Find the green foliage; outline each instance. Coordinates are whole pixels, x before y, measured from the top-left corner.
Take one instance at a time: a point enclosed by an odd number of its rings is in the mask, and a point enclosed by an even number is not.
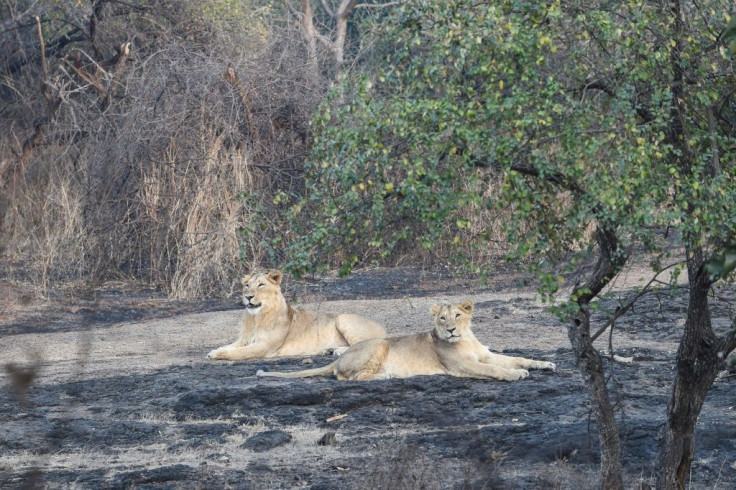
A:
[[[723,41],[729,52],[731,56],[736,56],[736,17],[732,16],[724,32],[723,37]]]
[[[550,300],[559,287],[560,262],[592,247],[592,228],[611,230],[625,249],[658,250],[657,231],[669,225],[709,243],[718,243],[736,231],[733,123],[733,74],[712,33],[715,24],[726,22],[714,14],[692,18],[683,31],[664,7],[643,1],[590,3],[509,1],[486,3],[453,0],[445,2],[410,2],[400,5],[382,25],[382,42],[394,49],[379,46],[376,51],[389,53],[379,72],[348,81],[325,103],[315,121],[316,143],[307,171],[309,194],[293,211],[310,214],[310,229],[296,230],[305,237],[291,250],[291,268],[297,272],[322,266],[337,258],[344,273],[358,263],[384,258],[408,241],[430,248],[453,239],[466,223],[461,212],[471,206],[507,216],[503,232],[513,248],[509,260],[526,260],[540,277],[541,292]],[[693,82],[680,89],[681,100],[674,101],[673,81],[682,69]],[[682,123],[686,141],[672,134],[673,117]],[[682,142],[690,149],[692,159],[684,164]],[[672,111],[677,104],[687,108],[687,113]]]
[[[727,246],[726,246],[706,264],[706,268],[713,278],[722,278],[727,276],[736,270],[736,245],[732,244]]]

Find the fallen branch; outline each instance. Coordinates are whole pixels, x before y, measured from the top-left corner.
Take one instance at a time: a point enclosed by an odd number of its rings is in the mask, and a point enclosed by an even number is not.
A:
[[[622,356],[615,354],[611,355],[609,351],[601,350],[601,355],[607,356],[611,360],[618,363],[626,365],[632,365],[634,361],[633,356],[629,357]]]
[[[336,415],[326,419],[326,422],[332,422],[346,418],[349,415],[347,414],[339,414],[341,415]]]

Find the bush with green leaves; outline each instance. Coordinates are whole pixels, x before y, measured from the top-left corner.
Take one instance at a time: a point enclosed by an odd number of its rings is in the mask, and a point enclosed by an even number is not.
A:
[[[503,231],[514,247],[511,257],[546,256],[550,265],[587,245],[591,223],[600,220],[631,242],[638,236],[649,236],[655,223],[664,221],[654,212],[667,197],[667,186],[651,178],[665,172],[664,117],[642,127],[631,99],[636,96],[634,85],[620,84],[601,90],[601,83],[588,79],[589,69],[584,62],[590,48],[585,40],[568,35],[573,23],[559,5],[539,6],[511,1],[478,6],[459,2],[409,3],[396,10],[381,38],[383,43],[397,44],[379,73],[367,75],[334,92],[346,103],[339,105],[328,99],[316,119],[316,140],[308,172],[310,196],[296,210],[318,214],[303,244],[295,251],[342,249],[343,271],[367,260],[384,258],[404,242],[417,240],[427,249],[454,238],[467,223],[461,211],[472,206],[498,213],[511,210]],[[327,255],[295,253],[293,269],[325,265]],[[650,93],[653,109],[667,112],[667,93]],[[645,68],[652,72],[661,68],[652,64]],[[551,293],[556,280],[548,282]]]

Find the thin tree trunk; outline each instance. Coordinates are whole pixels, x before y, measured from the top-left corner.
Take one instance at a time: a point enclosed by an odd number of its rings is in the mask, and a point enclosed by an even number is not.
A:
[[[675,377],[667,411],[667,422],[660,435],[660,449],[657,460],[657,488],[661,490],[676,489],[684,489],[693,458],[695,447],[695,427],[706,396],[716,377],[721,361],[718,355],[722,347],[722,341],[718,339],[712,329],[708,303],[708,293],[710,286],[708,275],[703,266],[702,250],[687,247],[690,294],[687,317],[684,331],[677,354]]]
[[[319,78],[319,65],[317,53],[317,44],[318,34],[313,22],[313,11],[309,0],[301,0],[301,26],[303,34],[307,42],[309,73],[315,83]]]
[[[706,269],[703,249],[699,244],[704,237],[693,230],[685,230],[683,237],[688,271],[689,293],[689,302],[685,326],[678,350],[675,366],[675,377],[667,410],[667,421],[660,434],[660,448],[656,463],[657,488],[661,490],[684,489],[692,462],[695,448],[695,427],[706,396],[716,377],[720,364],[719,353],[723,348],[723,341],[716,336],[712,329],[708,300],[708,293],[712,282]],[[673,77],[671,88],[672,98],[667,139],[680,152],[677,161],[682,175],[691,175],[695,168],[695,157],[688,143],[685,117],[684,94],[685,78],[681,54],[683,50],[683,39],[686,34],[684,15],[679,0],[670,0],[669,7],[673,22],[673,39],[675,43],[670,55]],[[690,216],[694,211],[692,204],[688,200],[684,211]],[[713,167],[706,170],[711,174],[718,169]]]
[[[614,231],[602,225],[596,231],[599,258],[593,273],[585,284],[575,292],[579,311],[569,324],[568,335],[577,361],[588,389],[599,432],[601,455],[600,479],[602,489],[623,489],[623,470],[619,435],[612,406],[606,384],[606,379],[600,354],[593,345],[590,333],[590,308],[589,304],[620,271],[628,259],[628,255],[620,249],[618,239]]]
[[[602,360],[599,352],[593,347],[590,335],[590,316],[588,310],[579,312],[572,321],[568,332],[572,347],[588,389],[597,423],[600,441],[601,455],[600,471],[601,481],[601,487],[605,489],[622,489],[623,485],[620,440],[613,409],[607,389]]]
[[[623,489],[623,469],[619,436],[614,414],[607,389],[601,354],[595,349],[590,333],[590,304],[622,269],[628,260],[628,253],[622,249],[614,228],[603,223],[599,223],[596,233],[598,261],[592,273],[584,285],[575,288],[573,294],[579,310],[569,323],[568,334],[577,363],[580,368],[589,392],[598,427],[601,451],[601,487],[607,489]],[[582,194],[582,190],[573,182],[566,181],[558,175],[549,175],[545,177],[558,185],[562,185],[572,192]],[[531,176],[540,177],[536,169],[522,165],[514,165],[514,170]]]

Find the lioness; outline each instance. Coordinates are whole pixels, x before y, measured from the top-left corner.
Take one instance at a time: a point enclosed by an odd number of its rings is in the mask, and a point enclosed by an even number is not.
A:
[[[324,367],[288,373],[258,371],[256,376],[267,376],[293,378],[335,374],[338,380],[370,380],[397,377],[401,378],[419,375],[432,375],[445,374],[453,376],[485,379],[492,378],[511,381],[526,378],[529,372],[521,368],[555,370],[555,363],[501,355],[492,353],[476,339],[471,330],[473,302],[468,300],[458,304],[434,305],[430,311],[434,315],[435,327],[431,332],[390,338],[368,340],[352,346],[336,361]]]
[[[272,270],[266,273],[258,273],[246,276],[242,279],[243,289],[243,303],[246,309],[243,319],[240,337],[236,342],[211,351],[207,357],[216,360],[241,360],[293,356],[319,355],[329,350],[344,348],[361,341],[385,336],[385,331],[382,326],[368,319],[356,315],[321,313],[300,309],[294,309],[286,301],[281,291],[282,273],[276,270]]]

